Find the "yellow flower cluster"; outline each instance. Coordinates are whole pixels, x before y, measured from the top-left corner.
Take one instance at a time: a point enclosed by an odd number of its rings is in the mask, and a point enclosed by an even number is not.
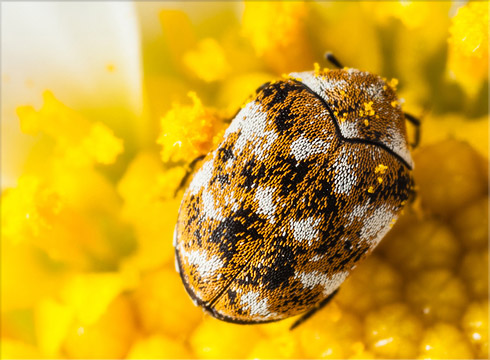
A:
[[[457,14],[453,19],[450,29],[449,48],[449,61],[448,66],[450,73],[464,88],[469,93],[474,96],[484,84],[484,80],[488,78],[488,14],[489,10],[487,1],[480,2],[476,1],[470,3],[466,6],[459,9]]]
[[[144,43],[145,61],[145,86],[151,120],[159,132],[137,149],[122,145],[136,143],[130,134],[117,135],[102,121],[66,107],[49,92],[44,93],[44,104],[38,111],[28,105],[17,108],[22,131],[37,139],[16,186],[1,191],[1,358],[314,358],[389,359],[488,358],[488,104],[470,90],[488,81],[488,72],[482,71],[488,60],[488,3],[470,2],[449,17],[449,4],[414,2],[363,4],[348,2],[246,2],[243,11],[228,3],[218,3],[208,12],[208,4],[184,3],[183,10],[164,10],[153,15],[162,22],[158,41]],[[216,145],[233,113],[260,84],[289,71],[312,69],[325,50],[333,50],[344,64],[401,79],[398,88],[408,112],[419,114],[431,110],[422,120],[422,145],[414,151],[417,197],[372,255],[355,269],[331,303],[293,331],[288,330],[294,319],[263,325],[238,325],[217,321],[192,304],[174,267],[173,232],[180,201],[175,194],[190,162]],[[470,72],[458,71],[464,66],[470,66]],[[446,72],[453,72],[456,79],[448,78]],[[472,119],[466,114],[470,104]],[[365,111],[373,111],[366,102]]]

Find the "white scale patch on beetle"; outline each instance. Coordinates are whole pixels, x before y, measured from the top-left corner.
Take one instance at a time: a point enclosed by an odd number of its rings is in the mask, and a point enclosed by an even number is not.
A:
[[[203,164],[201,168],[197,172],[193,178],[188,188],[191,194],[195,195],[199,192],[202,187],[206,188],[212,178],[213,172],[213,158]]]
[[[354,122],[350,121],[339,122],[339,127],[342,134],[345,138],[352,139],[358,138],[360,137],[359,132],[359,123]]]
[[[261,160],[265,159],[265,153],[274,143],[278,139],[279,135],[272,130],[264,131],[267,124],[267,113],[262,110],[262,106],[253,101],[247,104],[237,115],[225,132],[224,138],[226,139],[230,134],[240,131],[240,133],[235,143],[233,150],[234,154],[240,155],[247,143],[252,142],[253,146],[252,152],[257,156],[257,160]],[[229,164],[227,163],[227,169]]]
[[[320,224],[321,218],[315,218],[311,217],[309,218],[296,221],[293,219],[290,220],[290,226],[293,232],[294,239],[300,242],[303,241],[308,241],[310,247],[313,241],[319,238],[319,231],[316,227]]]
[[[257,213],[265,216],[269,219],[270,223],[274,224],[275,220],[274,215],[276,211],[276,206],[273,201],[273,194],[275,190],[274,188],[270,187],[267,188],[260,185],[256,190],[255,199],[258,203],[258,208]]]
[[[301,137],[291,143],[291,153],[297,161],[300,161],[308,158],[313,155],[326,153],[330,146],[330,143],[325,142],[320,139],[314,139],[312,142],[303,135]]]
[[[296,272],[295,277],[302,283],[304,287],[311,289],[318,285],[322,286],[324,289],[323,291],[324,295],[328,295],[335,291],[345,279],[349,275],[349,271],[340,272],[330,275],[315,270],[307,273],[305,272]]]
[[[386,135],[388,147],[405,160],[410,167],[413,168],[413,162],[406,140],[402,136],[399,131],[391,127],[388,127],[386,133]]]
[[[209,260],[206,251],[202,250],[203,251],[195,250],[187,251],[181,246],[179,250],[182,257],[183,261],[190,265],[195,265],[200,277],[204,279],[211,277],[214,273],[216,271],[222,268],[224,265],[223,261],[216,255],[213,255]]]
[[[393,208],[386,204],[383,204],[374,210],[370,216],[364,219],[364,224],[361,230],[360,235],[361,239],[368,241],[374,248],[379,242],[390,229],[390,224],[392,224],[397,220],[397,216]]]
[[[249,292],[242,294],[240,302],[245,310],[249,310],[251,316],[258,316],[264,319],[277,315],[269,311],[268,306],[268,299],[266,298],[259,300],[261,296],[260,292],[254,291],[249,291]]]
[[[343,147],[339,155],[336,160],[332,166],[332,168],[335,172],[334,177],[334,191],[339,194],[345,194],[349,195],[352,188],[354,186],[357,184],[357,180],[356,169],[358,168],[359,164],[355,161],[356,159],[354,155],[349,153],[346,147]]]
[[[215,206],[215,201],[212,192],[211,192],[206,189],[202,191],[202,195],[203,212],[206,218],[210,218],[219,221],[223,221],[224,219],[221,208]]]
[[[301,78],[301,82],[307,86],[328,103],[330,99],[327,95],[326,91],[333,91],[346,90],[348,85],[346,81],[342,79],[340,80],[332,79],[328,79],[321,77],[317,77],[311,70],[306,72],[294,73],[289,74],[293,77],[297,78]]]

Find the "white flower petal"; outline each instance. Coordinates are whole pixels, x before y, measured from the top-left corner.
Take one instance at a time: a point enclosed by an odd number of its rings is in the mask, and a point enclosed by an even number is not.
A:
[[[129,2],[2,2],[1,22],[2,30],[2,124],[1,132],[2,152],[2,187],[14,185],[27,152],[26,148],[32,143],[32,139],[20,133],[19,121],[14,110],[19,106],[27,104],[40,107],[42,91],[49,89],[65,104],[76,109],[106,110],[113,108],[128,114],[128,118],[142,113],[142,106],[140,46],[137,15],[133,4]]]

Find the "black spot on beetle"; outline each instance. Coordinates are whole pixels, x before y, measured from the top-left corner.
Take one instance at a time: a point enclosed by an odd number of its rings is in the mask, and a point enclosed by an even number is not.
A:
[[[230,305],[234,305],[236,301],[236,295],[237,295],[236,291],[229,289],[228,289],[227,293],[230,303]]]
[[[219,163],[225,163],[230,159],[234,158],[233,152],[231,148],[232,147],[231,145],[233,144],[230,144],[230,145],[226,147],[222,147],[218,149],[217,158],[218,156]]]
[[[290,129],[294,126],[296,121],[296,117],[291,115],[291,110],[290,106],[285,106],[280,108],[274,118],[274,122],[278,131],[281,133],[286,131]]]
[[[265,288],[269,290],[274,290],[278,288],[286,288],[289,284],[290,278],[294,276],[300,249],[292,249],[289,245],[282,244],[275,247],[275,252],[269,255],[274,257],[273,262],[266,269],[263,278]],[[286,239],[282,237],[278,237],[277,240],[280,244],[286,242]]]
[[[221,222],[219,224],[211,233],[209,240],[210,242],[218,244],[219,252],[222,260],[227,264],[237,253],[238,245],[240,241],[249,241],[251,242],[260,240],[261,236],[257,231],[265,226],[265,220],[251,210],[246,208],[241,208],[232,215]]]

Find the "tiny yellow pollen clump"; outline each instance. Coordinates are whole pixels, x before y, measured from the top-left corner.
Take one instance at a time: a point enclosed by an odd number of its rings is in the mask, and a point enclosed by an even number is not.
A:
[[[388,85],[395,91],[396,91],[398,83],[399,83],[398,79],[394,78],[393,78],[389,81]]]
[[[370,193],[374,193],[374,189],[373,186],[370,186],[367,191]]]
[[[365,126],[368,126],[369,125],[369,121],[370,120],[366,119],[364,121]]]
[[[319,76],[321,69],[319,63],[315,62],[314,65],[314,74],[315,76]]]
[[[373,108],[372,109],[373,101],[371,101],[367,103],[366,101],[364,104],[364,106],[366,114],[371,116],[375,114],[375,112]]]
[[[380,185],[383,181],[384,180],[380,177],[377,178],[378,183],[380,183]]]
[[[388,168],[388,167],[382,164],[379,164],[375,169],[375,173],[385,174],[385,173]]]
[[[205,108],[195,92],[189,92],[188,95],[192,101],[192,105],[186,105],[174,104],[172,109],[161,119],[161,125],[162,131],[157,141],[162,147],[161,155],[164,162],[190,161],[200,155],[208,152],[212,145],[214,140],[214,135],[218,133],[223,124],[216,112],[210,109]]]
[[[361,117],[364,115],[364,111],[362,110],[361,111],[360,109],[359,114]]]
[[[398,100],[395,100],[391,102],[391,106],[395,108],[395,106],[396,108],[399,104]]]

